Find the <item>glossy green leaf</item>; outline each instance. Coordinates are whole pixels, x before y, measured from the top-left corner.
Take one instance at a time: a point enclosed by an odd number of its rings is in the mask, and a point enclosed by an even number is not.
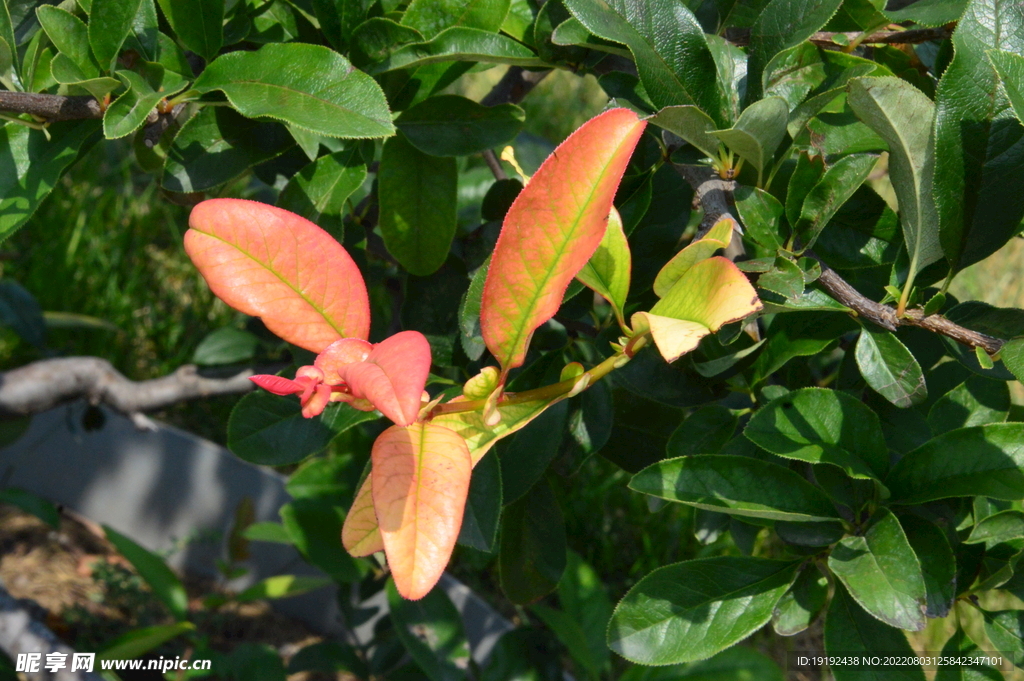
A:
[[[365,181],[367,173],[366,166],[356,150],[344,150],[320,157],[297,172],[279,194],[277,205],[298,215],[339,236],[343,229],[342,218],[348,211],[348,199]]]
[[[383,91],[371,78],[356,69],[342,56],[323,46],[296,43],[276,44],[271,43],[254,52],[239,51],[224,55],[211,62],[192,86],[200,94],[220,89],[234,107],[247,117],[270,117],[329,137],[352,138],[386,137],[395,133]]]
[[[942,530],[934,524],[917,516],[906,514],[899,518],[908,541],[916,554],[921,566],[927,594],[926,616],[930,618],[942,618],[947,616],[953,606],[956,589],[956,562],[948,540]]]
[[[815,566],[808,566],[800,574],[789,590],[784,594],[775,607],[772,617],[772,625],[775,632],[781,636],[792,636],[806,630],[825,607],[828,593],[828,580]]]
[[[509,440],[499,445],[497,452],[501,461],[501,477],[503,488],[503,503],[507,505],[519,499],[531,489],[543,475],[559,451],[560,438],[552,437],[553,433],[562,433],[565,429],[569,403],[562,401],[551,406]]]
[[[331,580],[320,577],[312,577],[289,575],[277,575],[260,581],[238,594],[234,599],[238,602],[247,602],[261,600],[286,598],[304,594],[322,588],[331,584]]]
[[[844,157],[830,166],[818,182],[805,197],[795,230],[799,234],[801,245],[810,249],[826,226],[866,179],[877,162],[877,157],[869,154],[853,154]]]
[[[259,339],[252,333],[231,327],[223,327],[208,334],[197,346],[192,358],[193,362],[200,365],[214,365],[231,364],[251,359],[255,354]]]
[[[916,631],[925,627],[926,589],[920,563],[899,522],[891,512],[887,510],[881,512],[863,535],[844,538],[832,549],[827,565],[845,586],[849,594],[869,613],[880,620],[897,628]]]
[[[340,508],[325,500],[304,498],[295,500],[281,508],[279,512],[283,523],[294,544],[308,562],[322,570],[335,581],[343,583],[356,581],[363,575],[360,566],[345,550],[339,541],[344,513]]]
[[[185,620],[188,615],[188,597],[184,587],[179,579],[171,570],[162,558],[109,527],[104,526],[105,536],[115,547],[135,568],[152,590],[154,595],[163,603],[177,620]]]
[[[196,627],[190,622],[176,622],[171,624],[164,624],[134,629],[118,637],[103,647],[96,655],[96,660],[102,661],[109,660],[120,660],[137,658],[157,648],[166,642],[188,632],[194,631]]]
[[[771,269],[758,277],[757,283],[758,287],[778,294],[788,299],[796,299],[801,297],[804,292],[805,286],[804,274],[800,267],[791,259],[781,255],[776,257]]]
[[[274,522],[258,522],[249,526],[243,531],[242,536],[247,539],[253,541],[259,541],[277,543],[291,545],[293,541],[287,530],[282,524]]]
[[[914,356],[893,333],[867,324],[862,331],[857,343],[855,353],[856,361],[862,375],[869,386],[899,408],[906,408],[921,402],[927,398],[927,388],[922,370]]]
[[[969,536],[963,543],[984,543],[992,545],[1017,539],[1024,538],[1024,512],[1013,510],[1007,510],[989,516],[978,522],[971,531]]]
[[[856,478],[881,478],[888,468],[888,451],[877,415],[859,400],[842,392],[813,388],[806,388],[791,392],[772,401],[757,411],[747,424],[744,435],[760,447],[780,456],[816,463],[832,463]]]
[[[785,100],[779,97],[768,97],[752,104],[745,109],[732,127],[728,129],[712,131],[709,133],[723,142],[731,150],[750,163],[760,172],[768,166],[775,152],[786,133],[786,123],[788,119],[788,110]]]
[[[56,530],[60,524],[60,513],[57,508],[52,502],[29,491],[15,487],[7,487],[0,490],[0,503],[13,505],[25,512],[35,516]]]
[[[842,656],[871,657],[878,655],[914,656],[915,652],[908,642],[903,632],[867,614],[854,600],[841,585],[837,585],[826,615],[824,634],[825,653]],[[831,669],[836,681],[926,681],[921,666],[905,666],[889,665],[885,666],[833,665]]]
[[[594,679],[600,679],[600,671],[599,662],[594,657],[588,644],[586,636],[579,622],[566,612],[537,604],[531,608],[532,612],[552,631],[587,678]]]
[[[814,355],[825,349],[843,334],[853,329],[855,325],[848,317],[837,315],[824,316],[810,311],[795,311],[774,317],[768,329],[766,342],[753,367],[756,382],[771,375],[795,357]]]
[[[446,29],[457,26],[479,29],[489,32],[496,32],[501,28],[510,7],[510,0],[412,0],[402,17],[402,24],[414,28],[429,40]]]
[[[13,79],[20,70],[19,60],[16,48],[17,42],[14,32],[14,27],[7,2],[0,9],[0,51],[5,51],[5,56],[0,57],[0,78],[9,78],[13,83]],[[3,64],[6,59],[6,66]],[[7,89],[11,89],[9,84]]]
[[[81,71],[83,79],[100,76],[100,70],[92,56],[89,41],[88,28],[82,20],[66,10],[50,5],[42,5],[36,11],[36,15],[43,29],[57,50],[74,64]]]
[[[776,604],[796,577],[797,563],[742,557],[719,557],[693,560],[662,567],[645,576],[627,593],[615,610],[608,631],[608,643],[612,650],[633,662],[648,665],[677,664],[705,659],[745,638],[768,621]]]
[[[590,259],[575,276],[581,282],[606,299],[611,305],[620,326],[624,326],[624,310],[630,286],[630,279],[632,266],[629,246],[618,211],[613,208],[609,217],[604,236]]]
[[[407,651],[430,681],[460,681],[465,679],[470,656],[460,613],[443,590],[437,587],[418,601],[405,600],[398,592],[393,580],[388,580],[387,595],[390,614],[396,633]]]
[[[590,32],[602,38],[628,46],[633,55],[641,82],[654,105],[659,108],[677,105],[695,105],[720,125],[726,124],[725,106],[716,84],[717,69],[703,29],[688,8],[682,4],[620,0],[598,3],[587,0],[567,0],[564,5]]]
[[[489,553],[494,551],[498,526],[501,516],[503,501],[500,460],[495,456],[484,456],[474,468],[462,523],[457,543]]]
[[[313,0],[313,8],[320,25],[321,31],[335,49],[343,54],[347,54],[353,32],[366,16],[366,10],[361,0]]]
[[[50,63],[50,69],[53,80],[62,86],[57,90],[63,95],[80,96],[90,96],[101,101],[105,99],[106,95],[121,87],[121,83],[117,79],[108,77],[90,77],[81,68],[65,55],[61,53],[56,55]]]
[[[1001,358],[1008,370],[1020,381],[1024,381],[1024,338],[1016,338],[1007,342],[1002,348],[1000,352]]]
[[[506,36],[477,29],[457,26],[444,30],[428,42],[418,42],[401,46],[387,53],[383,59],[367,68],[368,73],[377,74],[439,62],[463,61],[526,66],[541,66],[543,62],[528,48]]]
[[[940,666],[936,672],[935,681],[1003,681],[1004,677],[998,670],[988,665],[980,664],[970,664],[966,665],[948,665]],[[942,656],[951,658],[964,657],[983,657],[984,654],[962,629],[958,629],[945,644],[941,652]]]
[[[671,258],[661,269],[655,279],[653,286],[654,293],[660,297],[668,295],[672,288],[686,272],[698,263],[711,257],[718,251],[726,248],[730,245],[736,226],[735,221],[730,218],[721,218],[700,238],[695,239]]]
[[[523,604],[533,602],[555,589],[561,578],[566,566],[566,533],[562,512],[549,484],[542,480],[523,497],[504,509],[501,526],[499,566],[501,589],[513,603]]]
[[[1016,667],[1024,667],[1024,610],[983,611],[985,631],[996,650],[1007,655]]]
[[[370,675],[366,664],[353,646],[333,640],[324,640],[303,647],[292,657],[288,664],[288,673],[292,674],[305,671],[312,672],[318,672],[329,675],[341,672],[347,672],[364,678]]]
[[[709,405],[698,409],[688,416],[670,436],[665,453],[671,458],[701,454],[717,454],[734,435],[738,419],[732,411],[719,405]]]
[[[908,454],[895,465],[885,481],[892,494],[892,503],[915,504],[938,499],[977,495],[1009,500],[1024,499],[1024,423],[1006,423],[958,429],[937,437]],[[971,452],[969,457],[964,456],[964,452]]]
[[[997,72],[1004,91],[1018,120],[1024,122],[1024,56],[1002,50],[992,50],[987,52],[988,58]]]
[[[776,198],[764,190],[755,187],[739,186],[734,195],[737,210],[742,224],[747,234],[759,244],[770,250],[776,250],[782,246],[786,235],[781,233],[780,219],[784,211],[783,207]]]
[[[396,136],[385,143],[378,173],[380,212],[380,228],[388,251],[413,275],[426,276],[438,269],[446,260],[456,227],[457,169],[455,159],[430,156],[417,149],[401,136]]]
[[[747,99],[752,102],[762,98],[762,75],[770,61],[781,51],[796,46],[809,38],[829,21],[842,4],[842,0],[819,0],[809,3],[798,0],[771,0],[763,9],[752,26],[749,49],[751,54],[747,72]]]
[[[228,421],[227,445],[239,458],[262,465],[283,465],[297,462],[323,450],[336,435],[359,423],[378,418],[376,412],[363,412],[341,403],[330,404],[320,416],[310,419],[303,417],[300,403],[292,398],[284,398],[261,391],[244,396],[235,406]]]
[[[985,258],[1003,246],[1017,231],[1024,212],[1024,203],[1007,194],[1004,187],[1024,181],[1024,131],[1016,120],[987,52],[991,50],[1006,50],[1019,54],[1024,50],[1024,10],[1010,0],[974,0],[968,3],[952,37],[954,57],[943,73],[935,94],[935,162],[934,191],[942,249],[952,268],[958,270]]]
[[[928,423],[934,435],[939,435],[957,428],[1003,422],[1007,417],[1011,403],[1009,389],[1005,382],[986,378],[981,376],[971,376],[968,380],[946,393],[933,404],[928,414]]]
[[[792,521],[811,521],[838,518],[837,511],[824,493],[798,474],[782,466],[746,457],[704,455],[662,460],[632,477],[628,487],[638,492],[708,510],[728,513],[732,515]]]
[[[491,107],[484,106],[464,97],[453,95],[438,95],[429,98],[402,113],[395,123],[411,144],[424,153],[434,156],[464,156],[496,147],[509,142],[521,131],[525,118],[524,110],[513,104],[501,104]]]
[[[912,280],[921,269],[944,256],[939,239],[938,220],[933,183],[935,160],[932,150],[932,123],[935,116],[935,106],[929,98],[904,80],[891,78],[858,78],[850,81],[847,101],[858,117],[884,139],[889,148],[889,171],[900,209],[900,219],[910,263],[908,278]]]
[[[226,107],[205,107],[182,126],[167,154],[162,181],[163,188],[178,192],[193,192],[206,190],[227,182],[258,163],[274,158],[295,145],[294,141],[283,126],[275,122],[261,122],[248,119]]]
[[[711,134],[717,127],[713,119],[695,105],[680,105],[678,106],[666,106],[650,117],[648,121],[678,136],[695,147],[706,155],[713,158],[717,156],[720,140]]]
[[[959,19],[968,3],[968,0],[920,0],[897,10],[880,10],[889,21],[898,23],[911,21],[922,26],[939,26],[955,21]]]
[[[999,308],[978,300],[971,300],[959,304],[947,310],[944,315],[947,319],[967,328],[998,338],[1011,339],[1024,335],[1024,311],[1016,308]],[[1003,381],[1013,380],[1014,375],[1011,371],[1016,360],[1014,353],[1015,344],[1012,340],[1000,354],[1000,362],[995,363],[994,369],[985,368],[981,365],[974,349],[944,337],[947,353],[958,360],[960,364],[977,374]],[[1001,361],[1003,354],[1009,358],[1009,365]]]
[[[141,0],[93,0],[89,14],[88,33],[92,52],[104,71],[108,70],[120,51],[122,44],[131,32],[133,23],[141,4]]]
[[[0,148],[7,150],[0,158],[0,241],[7,238],[27,221],[73,162],[99,138],[99,121],[71,121],[51,123],[48,127],[49,138],[42,131],[12,123],[0,127]]]
[[[117,139],[128,135],[140,128],[160,101],[175,94],[185,87],[186,81],[176,73],[166,70],[158,64],[147,65],[147,78],[133,71],[121,70],[116,73],[127,89],[106,110],[103,117],[104,136],[108,139]]]
[[[188,49],[198,54],[208,61],[213,59],[220,50],[223,40],[223,24],[225,3],[221,0],[158,0],[161,10],[177,36]]]
[[[605,584],[595,570],[573,551],[569,551],[566,569],[558,586],[558,597],[562,608],[579,626],[585,638],[590,658],[598,670],[606,669],[610,661],[610,654],[606,641],[606,634],[613,607],[606,590]]]

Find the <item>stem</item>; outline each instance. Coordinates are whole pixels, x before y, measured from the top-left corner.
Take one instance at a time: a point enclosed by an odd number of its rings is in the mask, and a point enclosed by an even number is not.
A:
[[[916,256],[911,262],[907,280],[904,287],[896,309],[896,317],[902,317],[905,313],[909,298],[917,272],[917,259]]]

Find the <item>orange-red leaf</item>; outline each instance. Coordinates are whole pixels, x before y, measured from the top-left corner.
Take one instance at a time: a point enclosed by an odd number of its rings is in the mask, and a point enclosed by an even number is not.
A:
[[[367,293],[360,271],[342,246],[331,236],[311,222],[288,211],[257,202],[237,199],[212,199],[200,203],[193,209],[185,239],[186,251],[215,294],[230,306],[249,315],[259,316],[270,330],[285,340],[314,352],[320,352],[332,342],[344,337],[367,338],[371,319]]]
[[[646,125],[629,109],[612,109],[590,120],[568,138],[547,158],[509,209],[490,263],[482,297],[481,318],[482,335],[488,348],[501,364],[504,372],[522,364],[533,332],[556,313],[568,285],[593,254],[602,239],[614,196],[631,154]]]
[[[398,590],[406,599],[420,599],[431,590],[444,571],[459,534],[469,487],[472,465],[465,441],[455,431],[430,423],[416,423],[407,427],[393,426],[379,435],[372,449],[372,498],[386,555]]]
[[[349,387],[356,398],[367,399],[386,416],[400,426],[409,425],[417,419],[421,405],[421,400],[431,364],[431,355],[429,343],[421,333],[414,331],[404,331],[394,335],[374,346],[364,361],[358,361],[336,367],[336,371]]]
[[[359,489],[343,525],[341,536],[343,546],[353,557],[363,557],[384,550],[384,545],[379,529],[374,509],[371,488],[372,476],[367,476]]]

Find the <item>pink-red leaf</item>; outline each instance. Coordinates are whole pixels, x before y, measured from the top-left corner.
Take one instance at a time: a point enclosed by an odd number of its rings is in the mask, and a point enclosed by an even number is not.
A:
[[[488,348],[501,364],[504,372],[522,364],[533,332],[556,313],[568,285],[593,254],[602,239],[614,196],[631,154],[646,124],[628,109],[612,109],[590,120],[563,142],[544,162],[508,211],[491,260],[482,298],[481,317],[482,334]]]
[[[300,394],[304,391],[305,386],[293,380],[274,375],[255,375],[250,377],[250,380],[258,386],[276,395],[283,396],[287,395]]]
[[[471,476],[472,462],[465,442],[455,431],[430,423],[416,423],[407,427],[393,426],[379,436],[372,449],[372,498],[387,559],[399,592],[407,599],[416,600],[427,594],[437,582],[448,562],[460,531]]]
[[[186,251],[215,294],[235,309],[261,318],[268,329],[288,342],[318,353],[335,340],[347,337],[366,339],[369,331],[370,317],[367,292],[360,271],[342,246],[331,236],[311,222],[288,211],[257,202],[235,199],[212,199],[200,203],[193,209],[185,239]]]
[[[337,367],[337,372],[349,387],[356,398],[367,399],[386,416],[397,424],[403,426],[411,424],[417,419],[421,405],[421,400],[431,364],[430,344],[421,333],[414,331],[403,331],[374,346],[365,360]]]

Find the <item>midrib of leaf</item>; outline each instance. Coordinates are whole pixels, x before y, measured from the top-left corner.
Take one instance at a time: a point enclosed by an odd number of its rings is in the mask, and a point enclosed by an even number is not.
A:
[[[208,236],[217,240],[236,250],[272,274],[276,277],[312,308],[338,333],[340,337],[345,337],[345,333],[327,316],[322,308],[316,305],[300,290],[294,286],[278,272],[272,267],[262,262],[243,249],[221,237],[211,233],[192,227],[190,227],[198,233]]]

